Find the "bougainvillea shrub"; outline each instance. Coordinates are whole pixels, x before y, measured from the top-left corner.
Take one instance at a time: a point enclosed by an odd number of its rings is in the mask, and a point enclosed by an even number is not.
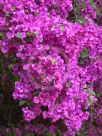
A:
[[[22,120],[20,125],[18,125],[19,120],[13,121],[7,118],[6,130],[1,127],[1,134],[24,135],[30,136],[35,135],[39,136],[42,135],[75,136],[75,135],[79,136],[101,136],[102,134],[102,70],[102,8],[101,10],[102,2],[99,0],[75,0],[21,0],[23,1],[15,0],[2,0],[0,3],[0,40],[1,62],[0,60],[1,68],[1,89],[7,91],[9,95],[5,95],[1,90],[1,99],[6,99],[11,98],[15,108],[9,112],[10,114],[17,109],[19,115]],[[12,122],[14,126],[8,127]],[[9,103],[8,110],[11,106]],[[6,81],[10,81],[6,85]],[[15,113],[15,117],[19,118]],[[8,86],[9,83],[10,89]]]

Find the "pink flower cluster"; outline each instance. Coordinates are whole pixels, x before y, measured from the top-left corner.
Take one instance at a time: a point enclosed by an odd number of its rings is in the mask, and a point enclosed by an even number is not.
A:
[[[15,82],[15,89],[13,93],[13,99],[21,101],[26,101],[27,105],[24,107],[22,109],[24,115],[24,119],[29,122],[37,118],[37,117],[41,117],[45,120],[49,119],[53,125],[60,120],[66,128],[66,134],[69,133],[72,135],[81,128],[83,121],[88,120],[89,114],[90,114],[89,109],[96,101],[94,90],[94,84],[99,78],[98,74],[102,76],[102,38],[101,36],[102,32],[102,28],[96,25],[91,18],[85,16],[85,24],[81,25],[76,22],[74,23],[69,22],[66,18],[71,10],[73,9],[72,0],[48,0],[50,1],[44,0],[24,0],[20,1],[16,0],[2,0],[0,3],[0,11],[1,9],[0,18],[0,39],[1,51],[5,54],[15,54],[13,55],[19,59],[13,66],[13,74],[21,79]],[[86,7],[85,12],[90,9],[90,7]],[[102,90],[102,86],[100,86],[100,93]],[[96,18],[94,14],[92,18]],[[100,85],[102,79],[100,77]]]

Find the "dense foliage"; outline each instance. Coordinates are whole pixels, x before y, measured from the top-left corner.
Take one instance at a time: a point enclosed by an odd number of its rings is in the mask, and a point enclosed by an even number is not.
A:
[[[0,66],[0,74],[1,111],[1,118],[3,113],[7,116],[1,123],[1,135],[8,135],[8,134],[20,136],[45,136],[56,136],[54,135],[63,136],[102,136],[102,8],[101,10],[102,4],[101,0],[19,0],[1,0],[0,3]],[[12,115],[14,111],[16,114]]]

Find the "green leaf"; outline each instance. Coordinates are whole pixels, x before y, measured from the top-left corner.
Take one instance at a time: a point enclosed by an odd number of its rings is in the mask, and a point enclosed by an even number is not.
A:
[[[11,136],[15,136],[15,132],[14,131],[10,131],[12,132],[8,135]]]
[[[15,136],[15,130],[16,132],[14,125],[12,129],[12,130],[9,135],[10,136]]]
[[[47,136],[51,136],[51,133],[47,133]]]
[[[23,106],[27,104],[27,101],[25,100],[23,100],[19,102],[19,106]]]
[[[91,91],[90,94],[96,96],[95,92],[93,91]]]
[[[10,16],[10,14],[6,13],[5,15],[8,19]]]
[[[62,31],[64,27],[63,26],[61,23],[59,27],[61,31]]]
[[[90,0],[90,3],[93,7],[94,5],[94,0]]]
[[[19,32],[17,32],[15,36],[18,38],[21,38],[21,33]]]
[[[90,100],[86,100],[86,101],[89,107],[91,105],[91,101]]]
[[[97,15],[102,15],[102,13],[100,9],[98,8],[96,8],[96,11]]]
[[[82,59],[86,58],[87,57],[89,53],[88,49],[84,49],[81,53],[80,56]]]
[[[83,18],[77,17],[77,20],[76,21],[81,24],[84,24],[85,22],[85,20]]]
[[[86,93],[88,93],[91,97],[92,95],[96,96],[95,91],[90,91],[89,88],[86,88]]]
[[[53,7],[55,10],[58,10],[58,6],[54,4]]]
[[[4,33],[2,32],[0,32],[0,40],[4,39]]]
[[[81,4],[82,8],[84,8],[86,7],[86,3],[82,2],[82,6]]]
[[[77,136],[81,136],[79,132],[78,131]]]
[[[7,133],[6,132],[2,132],[3,136],[7,136]]]
[[[34,132],[31,131],[27,131],[26,135],[27,134],[31,136],[35,136]]]

